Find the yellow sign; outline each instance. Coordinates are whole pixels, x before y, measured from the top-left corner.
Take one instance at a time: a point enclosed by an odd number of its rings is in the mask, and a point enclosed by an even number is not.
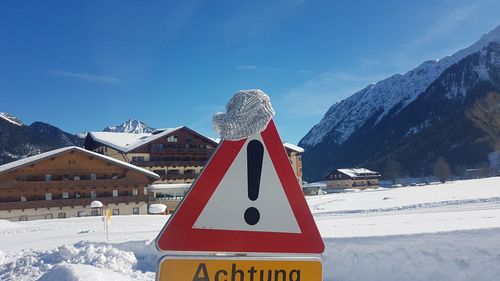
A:
[[[280,258],[257,258],[219,257],[196,257],[166,256],[160,262],[157,277],[157,281],[302,281],[322,281],[322,267],[320,259],[316,258],[310,258],[298,259],[292,258],[288,259]]]

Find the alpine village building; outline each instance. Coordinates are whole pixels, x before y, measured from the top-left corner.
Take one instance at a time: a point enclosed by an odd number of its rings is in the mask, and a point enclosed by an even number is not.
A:
[[[154,183],[163,184],[192,183],[214,151],[218,143],[214,140],[204,136],[186,127],[176,127],[178,128],[160,129],[156,130],[151,133],[134,134],[130,133],[102,132],[91,132],[87,134],[84,143],[85,148],[146,169],[158,174],[161,178]]]
[[[95,200],[99,200],[111,209],[113,215],[147,214],[148,197],[146,187],[161,177],[145,169],[81,148],[72,146],[54,150],[19,160],[0,166],[0,219],[7,219],[13,221],[23,221],[27,220],[61,218],[94,215],[98,215],[98,210],[91,210],[90,203]]]
[[[379,186],[380,173],[363,168],[352,168],[350,169],[339,169],[335,170],[326,176],[327,191],[333,192],[337,190],[350,189],[363,189],[377,187]]]
[[[147,188],[151,196],[150,203],[162,203],[167,205],[167,212],[172,213],[175,209],[215,150],[220,140],[207,137],[187,127],[183,126],[175,128],[159,129],[149,133],[136,134],[111,132],[88,132],[84,144],[85,148],[146,169],[157,174],[162,178]],[[302,183],[302,166],[301,155],[303,149],[292,144],[284,143],[284,147],[299,183]]]

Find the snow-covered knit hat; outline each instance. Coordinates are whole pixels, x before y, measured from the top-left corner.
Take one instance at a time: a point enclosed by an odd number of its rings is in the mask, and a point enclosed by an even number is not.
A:
[[[220,134],[221,139],[234,140],[239,140],[261,132],[265,129],[275,114],[268,96],[261,89],[257,89],[253,90],[244,90],[236,92],[226,106],[226,113],[216,113],[213,118],[213,124],[214,130]]]

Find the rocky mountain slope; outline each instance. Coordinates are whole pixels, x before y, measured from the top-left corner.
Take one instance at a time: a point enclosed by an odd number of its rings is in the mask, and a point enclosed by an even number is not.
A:
[[[35,122],[29,126],[24,125],[19,119],[6,113],[0,113],[0,165],[19,159],[38,154],[50,150],[66,146],[74,145],[81,146],[84,140],[65,132],[54,126],[41,122]]]
[[[140,133],[149,133],[155,130],[155,129],[150,127],[146,124],[143,122],[130,118],[129,119],[120,125],[107,127],[102,130],[105,132],[114,132],[133,133],[137,134]]]

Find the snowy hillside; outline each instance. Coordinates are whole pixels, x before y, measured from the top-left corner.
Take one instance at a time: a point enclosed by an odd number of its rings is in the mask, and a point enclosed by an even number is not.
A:
[[[120,125],[107,127],[102,130],[105,132],[113,132],[132,133],[136,134],[145,133],[149,133],[154,131],[155,129],[150,127],[143,122],[130,118],[129,119]]]
[[[494,280],[500,273],[500,242],[500,177],[487,179],[463,181],[419,187],[374,190],[309,197],[308,201],[327,248],[323,256],[324,281],[346,281],[381,280],[388,281],[435,280]],[[0,220],[0,280],[54,280],[69,281],[80,280],[106,281],[129,280],[154,280],[156,265],[159,255],[151,243],[167,220],[167,216],[117,216],[111,218],[110,241],[106,243],[101,219],[96,217],[24,222],[14,223]]]
[[[491,42],[500,42],[500,25],[497,28],[481,37],[475,44],[452,55],[436,61],[433,60],[424,62],[419,66],[403,75],[398,74],[378,82],[374,85],[370,85],[346,99],[333,105],[327,112],[322,120],[310,130],[310,132],[301,140],[300,145],[306,148],[317,144],[322,141],[327,134],[331,134],[331,138],[334,143],[341,144],[347,140],[355,131],[365,125],[372,126],[378,122],[385,116],[389,114],[396,114],[413,101],[428,88],[430,84],[434,81],[451,65],[472,54],[481,50]]]

